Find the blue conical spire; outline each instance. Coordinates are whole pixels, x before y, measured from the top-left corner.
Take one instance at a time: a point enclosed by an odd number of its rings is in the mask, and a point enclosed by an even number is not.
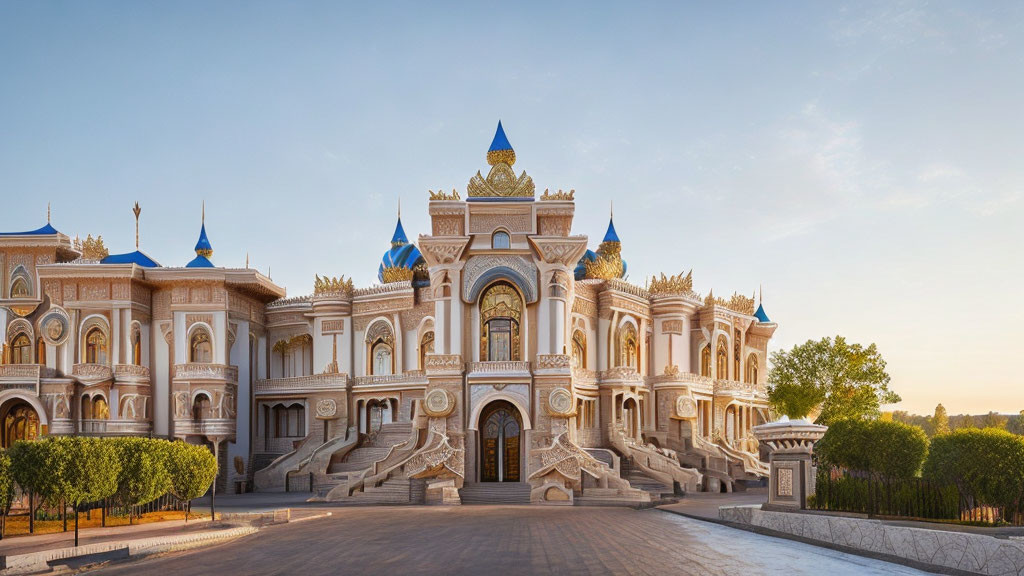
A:
[[[512,150],[512,147],[507,138],[500,120],[499,120],[496,132],[494,138],[488,152],[507,150]]]
[[[619,238],[615,229],[613,219],[614,219],[613,204],[610,207],[610,213],[609,224],[605,235],[602,242],[620,242]]]
[[[391,241],[392,247],[402,246],[409,243],[408,239],[401,222],[401,204],[399,199],[398,205],[397,222],[394,234]]]
[[[763,308],[763,304],[759,304],[759,305],[754,315],[760,323],[769,323],[771,322],[769,318]]]
[[[212,263],[209,259],[213,254],[213,250],[205,229],[205,201],[202,210],[202,220],[201,231],[195,249],[197,255],[194,259],[185,266],[191,268],[202,267],[213,267]]]
[[[212,246],[207,236],[205,229],[205,224],[202,224],[201,231],[195,249],[196,253],[201,255],[208,256],[213,254]],[[205,252],[209,252],[209,254],[202,254]]]

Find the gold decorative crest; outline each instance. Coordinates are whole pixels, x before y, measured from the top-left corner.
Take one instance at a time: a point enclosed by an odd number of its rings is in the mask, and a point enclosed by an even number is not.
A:
[[[429,194],[429,198],[431,201],[460,200],[461,198],[457,190],[453,189],[451,193],[449,194],[439,189],[436,193],[432,190],[428,190]]]
[[[82,253],[82,258],[86,260],[101,260],[109,256],[109,252],[105,246],[101,235],[93,238],[90,233],[84,241],[76,240],[77,245],[76,249]]]
[[[621,278],[624,273],[624,266],[621,257],[621,244],[618,242],[602,242],[598,249],[595,260],[591,261],[585,261],[586,278],[597,279],[606,279]]]
[[[315,275],[314,294],[339,293],[351,294],[354,289],[354,282],[350,279],[346,279],[343,275],[337,278],[333,277]]]
[[[540,200],[545,201],[574,201],[574,195],[575,191],[573,188],[567,193],[559,189],[557,193],[550,193],[547,188],[544,193],[540,196]]]
[[[705,305],[716,305],[746,315],[753,315],[755,310],[755,300],[754,296],[749,298],[734,292],[728,301],[714,296],[712,290],[705,299]]]
[[[652,295],[657,294],[671,294],[694,295],[693,288],[692,270],[685,275],[681,273],[673,276],[667,276],[662,272],[660,278],[656,276],[652,277],[648,286],[648,290]]]
[[[476,175],[472,177],[467,187],[468,197],[533,197],[535,190],[534,183],[524,170],[517,179],[514,172],[509,164],[501,162],[493,165],[486,179],[478,171]]]

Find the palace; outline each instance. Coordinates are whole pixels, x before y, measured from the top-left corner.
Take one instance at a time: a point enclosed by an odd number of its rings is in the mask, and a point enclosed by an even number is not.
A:
[[[219,457],[218,487],[226,492],[296,490],[327,501],[457,503],[461,502],[644,503],[683,491],[731,491],[762,480],[767,472],[750,428],[769,420],[765,386],[767,344],[776,327],[752,297],[702,297],[694,290],[692,273],[655,277],[640,286],[626,280],[628,243],[620,240],[612,220],[594,251],[587,236],[573,233],[575,192],[536,192],[531,177],[513,170],[517,157],[500,124],[486,157],[489,169],[472,176],[464,193],[429,192],[430,231],[410,241],[399,219],[378,271],[379,284],[363,288],[342,276],[317,276],[313,295],[285,298],[287,292],[255,269],[218,267],[203,223],[193,259],[183,266],[162,266],[138,249],[110,256],[99,240],[76,241],[48,224],[30,232],[0,234],[0,416],[3,445],[51,434],[155,436],[208,444]]]

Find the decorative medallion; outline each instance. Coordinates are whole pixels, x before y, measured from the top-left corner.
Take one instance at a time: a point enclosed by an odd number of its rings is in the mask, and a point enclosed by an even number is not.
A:
[[[58,311],[54,310],[47,313],[40,322],[41,334],[46,343],[53,346],[58,346],[64,343],[67,339],[70,333],[69,326],[69,321],[66,315]]]
[[[694,400],[688,395],[681,395],[676,397],[676,412],[678,417],[683,418],[696,418],[696,409]]]
[[[556,388],[549,394],[548,401],[548,408],[552,415],[559,416],[567,416],[571,414],[573,405],[571,392],[565,388]]]
[[[333,399],[320,399],[316,405],[316,412],[317,418],[326,419],[334,418],[337,413],[337,402]]]
[[[433,389],[426,394],[423,405],[424,409],[428,416],[436,418],[442,418],[447,416],[454,410],[454,399],[447,391],[440,389]]]

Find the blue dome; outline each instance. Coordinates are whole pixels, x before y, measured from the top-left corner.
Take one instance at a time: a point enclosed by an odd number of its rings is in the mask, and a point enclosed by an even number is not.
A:
[[[186,268],[213,268],[214,264],[206,257],[201,255],[197,255],[193,260],[186,264]]]
[[[138,250],[134,252],[125,254],[110,255],[104,258],[99,262],[102,264],[135,264],[142,267],[161,267],[158,263],[142,252]]]
[[[49,222],[41,228],[32,231],[20,232],[14,232],[0,233],[0,236],[18,236],[41,235],[54,235],[59,233]]]
[[[761,303],[758,307],[754,315],[760,323],[769,323],[771,322],[769,318],[765,312]]]
[[[575,280],[581,280],[585,278],[586,274],[586,262],[592,262],[596,260],[596,254],[593,250],[588,249],[579,261],[574,271]]]
[[[385,282],[385,269],[403,268],[411,271],[421,265],[425,265],[425,260],[416,246],[409,242],[399,217],[391,243],[391,247],[383,256],[378,269],[378,278],[381,282]],[[429,280],[424,281],[414,279],[413,282],[416,286],[429,284]]]

